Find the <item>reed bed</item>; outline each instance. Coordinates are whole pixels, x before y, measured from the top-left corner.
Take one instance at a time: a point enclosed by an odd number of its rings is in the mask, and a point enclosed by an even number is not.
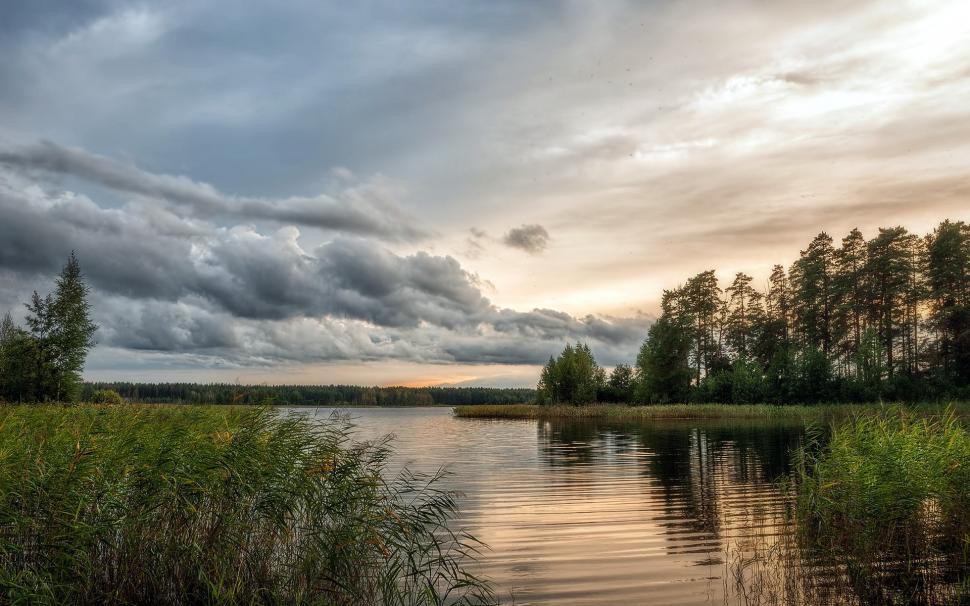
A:
[[[297,604],[360,605],[478,604],[495,602],[488,584],[463,568],[476,557],[479,545],[470,535],[450,530],[447,523],[456,511],[455,494],[438,489],[437,476],[399,475],[385,479],[388,443],[351,443],[348,421],[334,417],[325,423],[264,408],[184,406],[51,406],[0,406],[0,595],[5,603],[40,604]]]
[[[943,415],[948,411],[957,418],[970,418],[970,405],[963,403],[933,404],[903,405],[895,404],[857,404],[800,405],[756,404],[737,405],[731,404],[672,404],[639,406],[594,404],[580,406],[560,405],[543,406],[531,404],[505,405],[467,405],[454,407],[453,412],[456,417],[490,419],[531,419],[578,418],[631,420],[730,419],[802,419],[816,423],[823,423],[860,415],[905,409],[916,415],[930,417]]]
[[[711,404],[676,404],[637,406],[598,404],[579,406],[560,405],[546,406],[523,404],[519,405],[473,405],[454,407],[454,416],[466,418],[514,419],[567,418],[622,419],[626,420],[675,419],[818,419],[836,416],[843,416],[871,408],[861,405],[817,405],[813,406],[761,404],[739,405]]]
[[[954,412],[930,417],[901,409],[890,412],[857,416],[835,425],[823,449],[805,449],[798,479],[798,512],[802,542],[846,565],[847,576],[856,594],[869,603],[962,603],[970,597],[970,433]]]
[[[759,405],[681,404],[638,406],[595,404],[579,406],[561,405],[550,405],[546,406],[523,404],[519,405],[472,405],[455,407],[454,414],[458,417],[469,418],[517,419],[580,418],[640,420],[645,419],[706,419],[729,418],[796,418],[822,415],[824,407]]]
[[[782,490],[792,498],[789,518],[773,536],[747,535],[746,543],[728,549],[726,577],[733,579],[737,603],[749,605],[769,604],[936,605],[970,603],[970,436],[965,423],[953,410],[933,415],[898,408],[852,416],[834,423],[824,440],[811,439],[798,454],[797,471],[782,482]]]

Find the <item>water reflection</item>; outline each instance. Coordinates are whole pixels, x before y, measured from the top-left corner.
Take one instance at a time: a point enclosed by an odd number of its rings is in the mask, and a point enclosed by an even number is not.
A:
[[[490,546],[481,570],[515,598],[515,604],[724,604],[726,590],[724,557],[726,545],[752,532],[765,532],[778,522],[786,502],[772,481],[790,469],[789,450],[803,438],[800,425],[693,422],[621,423],[586,420],[552,421],[491,421],[454,419],[446,409],[369,409],[352,411],[363,439],[394,432],[397,462],[428,471],[443,465],[450,469],[449,487],[463,492],[461,524]]]
[[[803,440],[803,430],[800,424],[759,423],[751,424],[708,422],[618,423],[583,419],[544,421],[537,424],[537,442],[540,459],[551,468],[571,468],[587,465],[631,465],[640,470],[644,498],[660,504],[663,514],[654,518],[668,539],[667,553],[671,555],[696,554],[695,564],[706,565],[722,562],[724,532],[735,539],[742,519],[747,525],[753,511],[777,524],[786,502],[775,487],[775,480],[791,471],[791,451]],[[573,473],[565,477],[583,476]]]

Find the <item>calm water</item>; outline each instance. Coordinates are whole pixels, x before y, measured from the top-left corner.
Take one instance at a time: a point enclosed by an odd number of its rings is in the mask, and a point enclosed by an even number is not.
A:
[[[791,425],[709,422],[655,422],[635,424],[591,421],[497,421],[453,418],[449,408],[355,409],[348,411],[358,425],[357,438],[370,439],[394,433],[397,463],[427,472],[445,465],[451,473],[446,486],[463,492],[461,525],[488,544],[482,571],[494,581],[508,602],[510,593],[516,604],[723,604],[725,600],[725,549],[758,529],[772,531],[768,522],[752,522],[752,516],[770,520],[780,515],[785,503],[772,481],[789,470],[789,451],[801,439],[801,427]],[[315,414],[329,416],[331,409],[318,409]]]

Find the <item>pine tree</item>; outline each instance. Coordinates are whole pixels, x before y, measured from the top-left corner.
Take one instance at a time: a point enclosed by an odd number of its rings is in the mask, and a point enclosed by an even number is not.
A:
[[[721,292],[714,270],[709,270],[690,278],[685,286],[676,293],[683,318],[690,321],[695,371],[695,380],[699,384],[702,378],[716,367],[721,357],[719,325],[719,314],[722,310]]]
[[[841,247],[835,252],[835,271],[832,282],[835,302],[834,311],[835,316],[833,330],[837,353],[841,358],[843,370],[850,373],[855,365],[856,355],[860,348],[867,303],[866,281],[867,243],[861,231],[854,227],[842,241]]]
[[[762,295],[751,286],[752,277],[739,271],[732,283],[725,291],[728,296],[725,327],[726,331],[725,338],[726,343],[738,358],[747,358],[758,339],[756,329],[762,326],[764,313]]]
[[[93,336],[98,327],[90,320],[90,305],[87,299],[88,289],[84,283],[77,257],[72,252],[56,283],[55,293],[42,297],[35,291],[27,306],[28,314],[26,319],[32,341],[30,356],[31,375],[29,381],[25,381],[30,387],[21,399],[40,400],[74,400],[79,394],[81,383],[81,373],[88,350],[94,345]]]
[[[943,221],[928,238],[926,250],[927,292],[930,305],[929,325],[936,335],[935,355],[940,372],[945,379],[961,386],[970,385],[970,226],[962,222]]]
[[[897,351],[897,337],[903,333],[906,320],[906,303],[905,299],[910,278],[912,258],[909,249],[912,245],[912,238],[903,226],[892,228],[880,228],[878,236],[869,242],[866,272],[871,285],[870,317],[882,341],[886,357],[885,363],[889,378],[892,379],[900,363],[898,353],[902,353],[905,363],[905,349],[901,348]]]
[[[831,349],[832,292],[832,285],[834,254],[831,237],[823,231],[815,237],[808,247],[794,264],[790,273],[793,291],[794,311],[803,346],[820,349],[827,357]]]
[[[33,371],[32,361],[34,357],[33,344],[29,334],[15,325],[9,313],[6,313],[0,323],[0,400],[13,401],[22,401],[30,398],[29,390],[31,385],[31,378]]]
[[[74,399],[78,395],[81,384],[81,375],[88,350],[94,346],[94,335],[98,327],[90,318],[91,308],[88,298],[89,289],[84,282],[79,263],[73,251],[57,281],[54,299],[50,309],[54,319],[54,370],[57,381],[55,388],[55,400]]]
[[[655,403],[686,402],[690,387],[692,372],[689,359],[691,342],[689,330],[675,318],[668,314],[664,314],[650,327],[647,337],[641,348],[636,361],[636,370],[637,380],[635,390],[635,399],[641,403]]]

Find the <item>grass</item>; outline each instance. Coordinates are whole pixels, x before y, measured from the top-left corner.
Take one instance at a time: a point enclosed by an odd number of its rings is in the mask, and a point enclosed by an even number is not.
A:
[[[893,407],[854,415],[834,422],[825,439],[810,439],[797,455],[797,471],[782,483],[783,494],[791,495],[792,508],[775,535],[751,535],[745,543],[730,550],[726,576],[733,579],[739,604],[970,604],[970,434],[964,421],[952,409],[939,415]]]
[[[454,407],[456,417],[469,418],[513,419],[567,418],[627,419],[631,420],[670,419],[718,419],[725,418],[748,419],[818,419],[846,415],[872,409],[873,405],[815,405],[811,406],[762,404],[737,405],[715,404],[674,404],[638,406],[599,404],[582,406],[559,405],[555,406],[523,405],[471,405]],[[942,407],[927,407],[926,410],[942,410]]]
[[[387,443],[357,444],[350,442],[348,422],[335,418],[322,423],[264,408],[184,406],[43,406],[0,406],[0,594],[4,603],[41,604],[363,604],[463,604],[495,602],[489,586],[462,568],[478,553],[476,540],[447,526],[456,509],[454,494],[437,488],[436,476],[420,477],[405,473],[386,480]]]
[[[970,595],[970,433],[954,413],[931,417],[902,410],[853,417],[835,425],[825,446],[819,451],[806,450],[797,479],[797,511],[802,543],[845,565],[847,579],[858,596],[868,603],[963,603]]]

